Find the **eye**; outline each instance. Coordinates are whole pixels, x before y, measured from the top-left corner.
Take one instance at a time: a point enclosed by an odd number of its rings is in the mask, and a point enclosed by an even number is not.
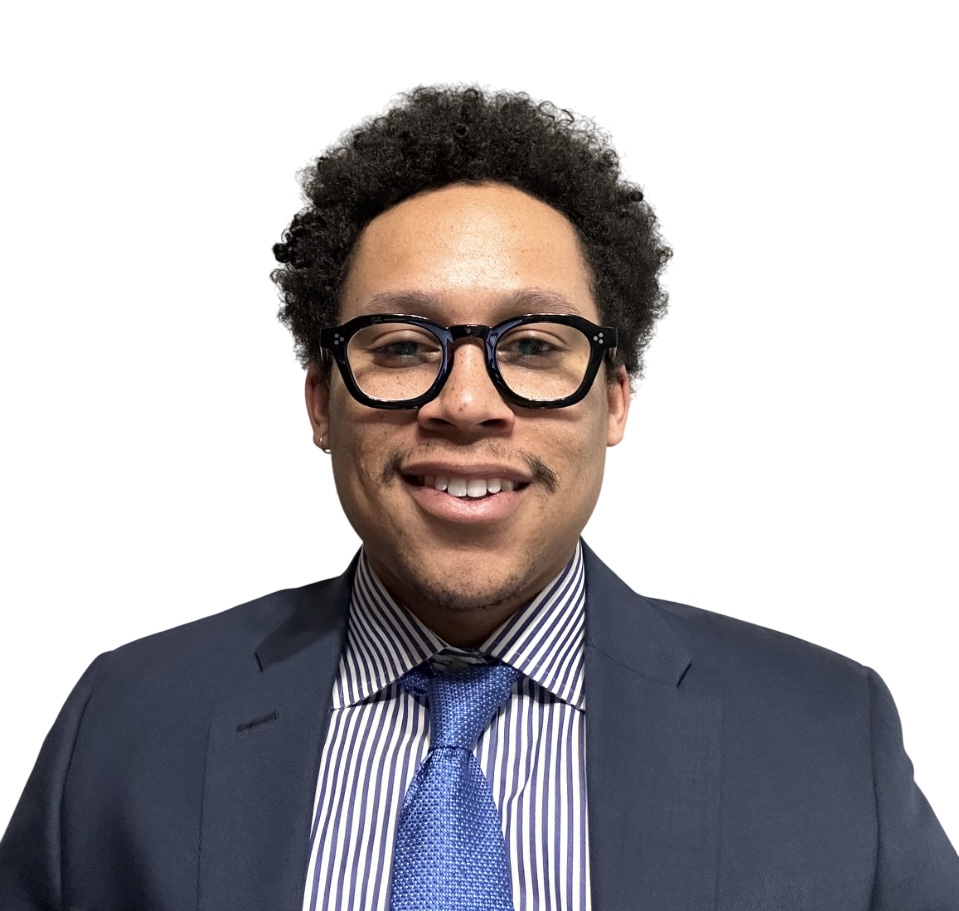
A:
[[[497,343],[497,359],[500,364],[508,363],[518,366],[544,366],[562,357],[568,346],[556,333],[545,331],[541,328],[525,326],[507,333]]]
[[[369,350],[369,355],[376,364],[386,367],[401,367],[414,366],[435,361],[441,357],[441,349],[435,339],[426,340],[422,338],[402,338],[389,341],[384,341]]]
[[[544,339],[528,338],[517,339],[514,345],[514,348],[517,354],[525,357],[541,355],[546,353],[553,348]]]
[[[381,356],[407,358],[418,356],[422,351],[423,347],[422,343],[411,340],[403,340],[379,346],[375,352]]]
[[[362,369],[364,365],[381,369],[409,368],[438,362],[442,357],[442,350],[439,340],[429,331],[403,323],[383,323],[364,328],[353,337],[347,352],[354,369]]]

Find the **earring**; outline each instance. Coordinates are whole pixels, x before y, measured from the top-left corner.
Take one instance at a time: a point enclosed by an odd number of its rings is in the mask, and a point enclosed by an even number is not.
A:
[[[317,445],[324,453],[329,455],[331,453],[331,449],[328,444],[328,435],[325,433],[320,436]]]

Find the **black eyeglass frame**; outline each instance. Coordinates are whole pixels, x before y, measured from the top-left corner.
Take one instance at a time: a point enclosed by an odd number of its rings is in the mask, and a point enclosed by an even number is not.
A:
[[[591,388],[605,355],[612,364],[618,342],[617,330],[613,327],[601,327],[580,316],[569,314],[527,314],[506,320],[491,327],[483,324],[463,324],[446,327],[424,317],[406,314],[374,314],[357,317],[339,326],[323,328],[320,332],[320,345],[332,356],[351,395],[361,404],[380,409],[415,409],[429,402],[440,393],[452,370],[456,342],[464,338],[477,338],[483,340],[486,370],[496,389],[507,402],[524,408],[547,409],[568,407],[582,400]],[[366,395],[358,386],[352,373],[346,352],[350,340],[357,332],[369,326],[389,322],[407,323],[430,331],[441,343],[441,363],[435,381],[425,392],[414,398],[393,401],[379,399]],[[590,343],[590,356],[582,383],[571,395],[555,400],[528,399],[513,392],[502,378],[496,362],[496,346],[503,335],[521,325],[534,322],[567,325],[580,330]]]

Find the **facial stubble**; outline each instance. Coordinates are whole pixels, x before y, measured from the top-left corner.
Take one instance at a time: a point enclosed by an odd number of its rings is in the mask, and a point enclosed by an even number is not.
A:
[[[459,566],[450,567],[428,579],[424,578],[424,567],[415,550],[402,536],[395,541],[394,570],[399,577],[397,581],[421,604],[437,611],[456,613],[472,611],[495,611],[512,601],[517,601],[516,610],[537,594],[528,590],[541,570],[531,549],[525,547],[521,566],[514,568],[504,579],[488,575],[481,584],[467,578]],[[518,453],[530,472],[530,485],[540,485],[549,495],[556,491],[559,482],[555,473],[540,457],[527,453]],[[401,483],[401,466],[408,461],[408,456],[399,450],[391,453],[385,462],[379,480],[385,486]]]

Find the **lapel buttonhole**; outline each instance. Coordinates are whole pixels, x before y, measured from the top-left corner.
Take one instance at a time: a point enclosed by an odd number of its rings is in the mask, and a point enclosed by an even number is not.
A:
[[[275,720],[279,717],[275,710],[266,715],[254,719],[245,723],[238,724],[236,728],[237,733],[245,733],[257,727]]]

